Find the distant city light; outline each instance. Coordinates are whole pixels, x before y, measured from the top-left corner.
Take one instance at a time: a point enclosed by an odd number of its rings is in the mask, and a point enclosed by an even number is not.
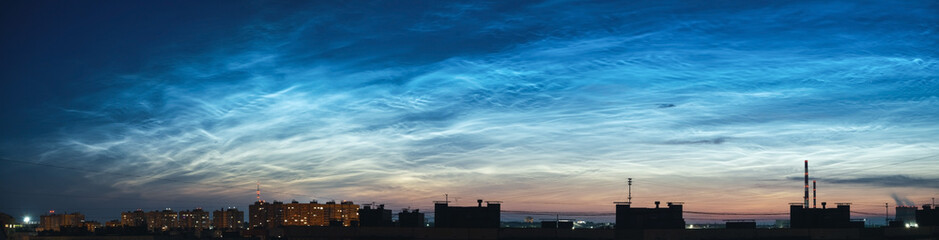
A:
[[[26,216],[23,220],[24,224],[29,224],[30,219],[31,221],[30,217]]]

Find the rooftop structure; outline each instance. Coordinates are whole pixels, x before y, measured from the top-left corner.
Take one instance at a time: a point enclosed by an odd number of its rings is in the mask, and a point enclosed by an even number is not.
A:
[[[616,202],[616,229],[682,229],[686,226],[683,217],[683,203],[679,202],[667,202],[667,208],[660,208],[660,202],[655,200],[655,208],[636,208],[632,207],[630,202]]]
[[[227,209],[221,209],[213,211],[213,227],[216,229],[239,229],[244,227],[244,212],[232,207]]]
[[[425,227],[425,215],[418,209],[411,211],[408,209],[403,209],[398,215],[398,227],[410,227],[415,228]]]
[[[359,226],[366,227],[390,227],[394,225],[392,218],[392,211],[389,209],[385,209],[383,204],[379,205],[375,208],[373,208],[373,204],[364,204],[362,208],[358,210],[360,220],[359,222]]]
[[[440,228],[499,228],[500,224],[501,202],[497,201],[486,201],[486,206],[482,206],[483,200],[479,198],[477,206],[462,207],[450,206],[448,201],[435,201],[435,227]]]
[[[918,226],[930,226],[934,227],[939,226],[939,208],[936,208],[935,205],[927,204],[922,206],[923,209],[919,210],[916,210],[915,216],[916,220]]]

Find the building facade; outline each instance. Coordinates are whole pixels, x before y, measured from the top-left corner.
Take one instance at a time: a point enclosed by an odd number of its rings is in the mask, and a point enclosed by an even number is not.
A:
[[[668,208],[660,208],[660,202],[655,200],[655,208],[633,208],[630,202],[616,202],[616,229],[684,229],[685,223],[683,216],[683,203],[679,202],[667,202]]]
[[[360,218],[359,226],[368,227],[390,227],[394,226],[392,219],[392,211],[389,209],[385,209],[383,205],[377,205],[377,208],[373,208],[372,204],[364,204],[362,209],[358,209],[359,218]]]
[[[84,222],[85,217],[82,213],[61,214],[57,214],[52,211],[47,215],[40,216],[40,224],[36,231],[59,231],[63,227],[85,227]]]
[[[148,221],[147,220],[147,213],[141,210],[142,209],[138,209],[134,211],[122,212],[120,221],[123,226],[140,227],[147,226]]]
[[[240,229],[244,227],[244,212],[239,210],[236,208],[230,208],[226,209],[221,209],[213,211],[213,227],[216,229]]]
[[[403,209],[398,215],[398,227],[425,227],[425,215],[419,209],[415,209],[413,212],[408,209]]]
[[[449,206],[447,201],[435,201],[435,227],[440,228],[500,228],[501,213],[501,202],[497,201],[487,201],[487,206],[482,206],[483,199],[477,200],[478,205],[474,207],[459,207]]]
[[[211,225],[209,213],[200,208],[195,209],[191,210],[180,211],[178,217],[179,227],[186,229],[208,229]]]
[[[925,204],[927,205],[923,205],[921,210],[916,210],[915,215],[916,221],[918,226],[930,226],[934,227],[939,226],[939,208],[936,208],[936,206],[929,204]]]
[[[282,225],[291,226],[326,226],[328,223],[325,217],[326,213],[325,207],[316,202],[304,203],[300,203],[295,201],[284,205],[284,212],[285,220]]]
[[[850,203],[837,203],[837,208],[827,209],[827,202],[822,202],[822,208],[808,208],[802,204],[796,203],[790,204],[790,228],[863,228],[864,222],[852,222],[850,218]]]
[[[322,204],[315,201],[307,203],[292,202],[286,204],[276,201],[272,203],[260,201],[249,206],[249,223],[252,228],[270,228],[282,226],[357,226],[359,221],[358,205],[346,201],[338,203],[332,201]]]
[[[284,221],[284,203],[275,201],[273,202],[259,201],[249,206],[249,222],[251,228],[270,228],[282,225]]]
[[[119,220],[110,220],[105,223],[104,226],[110,228],[117,228],[122,226],[123,225],[121,221]]]
[[[147,212],[147,227],[149,231],[167,231],[171,229],[179,227],[178,216],[179,218],[178,212],[174,211],[169,208],[167,208],[161,211],[155,211]]]
[[[331,201],[324,204],[325,210],[325,216],[328,222],[329,226],[358,226],[360,220],[358,210],[359,206],[350,201],[345,201],[338,203]]]

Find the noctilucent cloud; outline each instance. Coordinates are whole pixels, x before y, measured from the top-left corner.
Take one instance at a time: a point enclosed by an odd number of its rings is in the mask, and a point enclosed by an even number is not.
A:
[[[245,207],[254,201],[258,181],[265,201],[348,200],[427,210],[447,193],[455,205],[473,205],[478,198],[504,201],[503,209],[539,212],[613,212],[613,201],[626,201],[626,177],[633,178],[633,203],[639,207],[651,207],[656,200],[685,202],[685,210],[720,213],[788,213],[788,202],[803,202],[802,160],[809,160],[812,180],[818,180],[818,202],[853,202],[854,218],[882,216],[883,204],[922,204],[939,195],[939,12],[937,1],[719,1],[462,1],[315,1],[311,4],[271,2],[4,1],[0,3],[2,67],[0,154],[0,211],[16,216],[37,215],[50,210],[83,212],[92,220],[119,219],[119,211],[137,210]],[[685,214],[689,220],[730,218],[726,216]],[[745,218],[770,219],[788,216],[756,215]]]

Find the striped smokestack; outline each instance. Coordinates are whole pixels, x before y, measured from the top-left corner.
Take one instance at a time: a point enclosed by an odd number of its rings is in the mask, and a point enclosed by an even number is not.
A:
[[[804,208],[808,208],[809,204],[809,183],[808,162],[806,159],[804,163],[805,167],[805,172],[804,177],[805,183],[804,190],[805,188],[804,195]]]
[[[817,184],[815,180],[813,180],[812,183],[813,184],[812,189],[813,196],[812,199],[812,208],[816,208],[817,198],[817,194],[816,190]]]

